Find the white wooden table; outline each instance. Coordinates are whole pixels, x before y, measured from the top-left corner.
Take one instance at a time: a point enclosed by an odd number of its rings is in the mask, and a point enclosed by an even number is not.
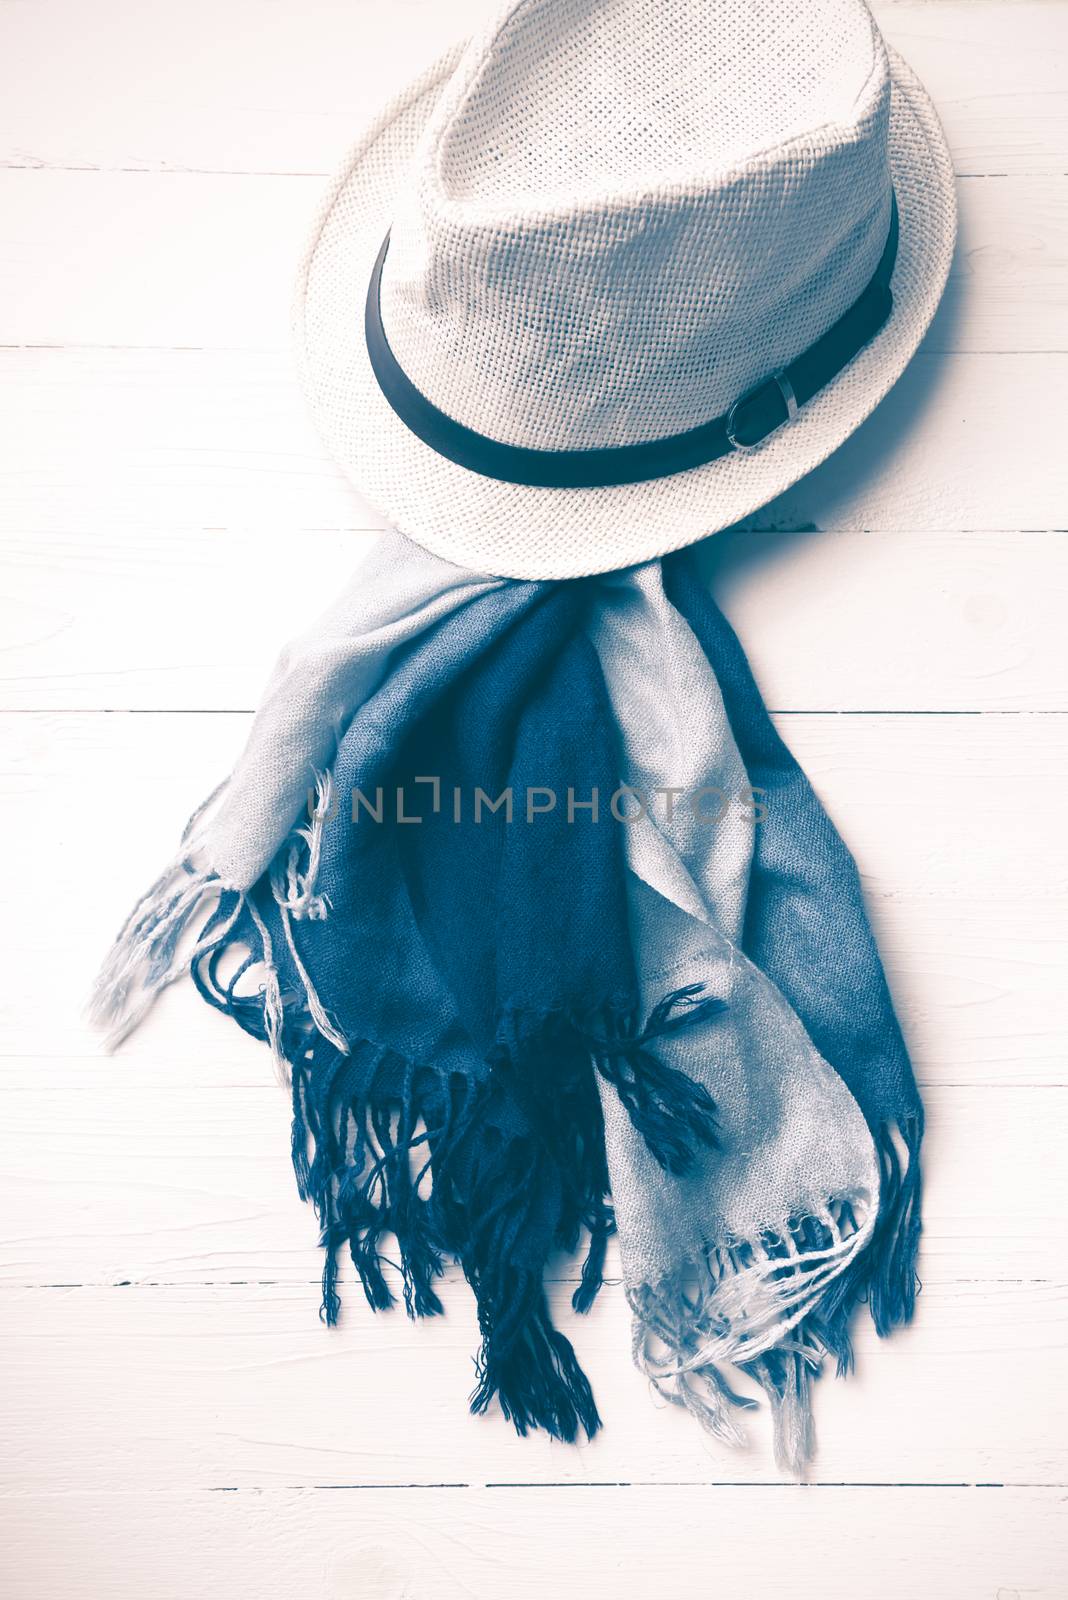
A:
[[[882,0],[878,17],[939,103],[960,175],[961,241],[948,295],[921,353],[890,398],[831,463],[710,553],[716,592],[741,633],[780,724],[854,846],[929,1111],[924,1290],[915,1327],[882,1347],[862,1328],[857,1379],[819,1385],[819,1457],[810,1487],[780,1484],[762,1418],[749,1451],[726,1453],[676,1413],[656,1410],[630,1364],[618,1281],[581,1322],[558,1285],[559,1315],[593,1378],[607,1427],[592,1447],[568,1448],[465,1413],[476,1334],[466,1288],[446,1284],[447,1317],[424,1326],[368,1312],[356,1287],[336,1331],[318,1324],[314,1219],[295,1197],[287,1162],[287,1108],[262,1051],[180,989],[113,1060],[101,1055],[78,1013],[96,959],[195,804],[229,766],[276,648],[335,594],[377,524],[323,454],[288,364],[287,311],[294,262],[328,174],[368,113],[484,10],[478,0],[7,0],[0,13],[0,511],[3,530],[2,1156],[2,1591],[11,1600],[369,1600],[686,1594],[725,1600],[1054,1600],[1068,1592],[1057,1514],[1064,1493],[1065,1027],[1066,536],[1068,4],[1004,0]]]

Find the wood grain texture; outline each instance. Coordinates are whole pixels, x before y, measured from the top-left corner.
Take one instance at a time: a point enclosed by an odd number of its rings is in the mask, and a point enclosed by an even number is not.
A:
[[[184,1083],[147,1049],[139,1049],[114,1071],[108,1063],[82,1062],[78,1081],[53,1082],[47,1065],[30,1057],[5,1061],[4,1123],[11,1152],[0,1175],[0,1283],[29,1289],[77,1285],[198,1286],[300,1284],[309,1321],[315,1323],[321,1262],[314,1214],[297,1199],[288,1157],[289,1112],[286,1094],[271,1080],[262,1049],[254,1054],[259,1082],[239,1083],[212,1052],[213,1080],[202,1071]],[[929,1125],[922,1278],[930,1289],[970,1283],[1048,1285],[1064,1275],[1063,1218],[1068,1202],[1068,1175],[1060,1158],[1060,1141],[1068,1104],[1068,1087],[929,1085],[923,1086]],[[355,1347],[379,1338],[358,1284],[349,1284],[345,1328]],[[966,1207],[962,1202],[975,1170],[976,1151],[993,1148],[999,1156]],[[450,1300],[467,1327],[466,1290],[458,1271],[452,1271]],[[915,1341],[919,1364],[938,1324],[928,1324],[925,1301]],[[581,1259],[556,1262],[551,1276],[575,1287]],[[627,1344],[621,1301],[615,1320],[622,1350]],[[374,1402],[371,1394],[351,1404],[367,1418]],[[41,1164],[39,1130],[48,1130],[48,1162]],[[417,1336],[423,1349],[440,1335],[432,1326]],[[614,1250],[608,1276],[620,1277]]]
[[[19,1448],[0,1463],[0,1486],[32,1494],[102,1483],[125,1492],[151,1481],[158,1489],[342,1484],[541,1483],[776,1483],[766,1406],[748,1421],[749,1448],[729,1449],[697,1429],[685,1412],[656,1401],[630,1361],[629,1316],[620,1286],[608,1286],[585,1319],[571,1312],[569,1284],[549,1285],[554,1317],[592,1378],[605,1427],[591,1443],[566,1446],[539,1433],[521,1439],[499,1413],[471,1417],[464,1404],[475,1384],[476,1318],[467,1284],[453,1280],[441,1287],[445,1316],[413,1325],[397,1310],[371,1316],[350,1293],[347,1317],[330,1331],[317,1320],[315,1291],[307,1284],[249,1284],[25,1289],[10,1297],[6,1314],[7,1422]],[[820,1450],[809,1476],[813,1482],[1064,1484],[1063,1288],[1045,1282],[926,1284],[921,1322],[882,1344],[864,1321],[855,1333],[857,1371],[847,1379],[823,1378],[814,1397]],[[62,1420],[62,1455],[38,1428],[43,1416]]]
[[[717,1600],[774,1600],[784,1592],[841,1600],[885,1594],[904,1600],[1062,1600],[1065,1555],[1063,1497],[1057,1489],[1002,1487],[789,1487],[717,1486],[512,1487],[457,1484],[454,1480],[437,1489],[275,1489],[100,1493],[33,1495],[6,1504],[2,1533],[16,1575],[7,1600],[32,1600],[68,1592],[70,1570],[77,1568],[82,1595],[122,1600],[229,1600],[236,1596],[283,1600],[311,1592],[322,1600],[499,1600],[503,1592],[522,1600],[619,1600],[620,1595],[714,1594]]]
[[[425,1326],[371,1313],[349,1280],[339,1329],[317,1322],[315,1219],[292,1190],[286,1104],[263,1051],[179,985],[114,1058],[85,1030],[80,1001],[114,927],[167,856],[188,813],[233,762],[273,655],[335,595],[382,523],[326,457],[295,385],[286,332],[294,263],[326,178],[371,110],[485,14],[488,0],[190,0],[7,0],[0,8],[0,653],[0,925],[7,936],[0,1001],[0,1304],[5,1397],[0,1462],[0,1590],[11,1600],[427,1599],[711,1593],[724,1600],[1062,1600],[1064,1589],[1064,1235],[1068,1069],[1063,994],[1068,935],[1068,864],[1062,842],[1068,742],[1063,615],[1068,585],[1068,279],[1067,0],[877,0],[877,19],[936,99],[960,180],[961,236],[945,301],[909,373],[840,453],[754,519],[703,547],[707,577],[742,637],[778,722],[853,847],[929,1113],[923,1289],[916,1325],[883,1345],[861,1327],[857,1377],[819,1385],[817,1468],[810,1486],[780,1483],[761,1413],[749,1449],[729,1454],[651,1399],[630,1364],[617,1257],[591,1318],[569,1312],[574,1263],[554,1263],[550,1294],[594,1381],[607,1429],[592,1447],[572,1450],[465,1413],[477,1335],[467,1286],[448,1274],[445,1317]]]
[[[17,168],[119,169],[322,175],[332,171],[362,120],[487,14],[485,0],[392,0],[388,6],[340,0],[306,0],[296,9],[257,0],[188,0],[179,8],[117,0],[87,8],[77,0],[11,0],[0,13],[0,163]],[[876,0],[873,8],[887,39],[905,55],[938,104],[960,174],[1063,172],[1068,133],[1068,102],[1063,75],[1066,30],[1063,4],[1031,0]]]
[[[704,547],[703,561],[719,602],[742,638],[769,705],[782,711],[1062,711],[1068,709],[1061,629],[1068,602],[1065,536],[1059,532],[921,531],[886,530],[793,533],[753,529],[724,532]],[[374,535],[312,528],[289,530],[136,527],[117,520],[110,529],[12,533],[0,550],[0,709],[252,710],[281,641],[306,628],[352,578]],[[909,616],[908,649],[902,646],[901,615]],[[289,584],[297,555],[300,585]]]

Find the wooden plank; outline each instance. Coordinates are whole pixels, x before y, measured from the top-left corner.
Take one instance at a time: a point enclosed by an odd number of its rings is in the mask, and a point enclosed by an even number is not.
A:
[[[1063,1014],[1058,976],[1066,939],[1064,862],[1050,847],[1059,835],[1068,747],[1064,718],[1044,716],[943,717],[800,715],[780,723],[861,863],[873,921],[919,1073],[929,1083],[1064,1083]],[[6,984],[0,1002],[10,1056],[79,1060],[99,1049],[79,1015],[94,969],[128,908],[169,858],[186,817],[233,763],[250,720],[242,715],[24,715],[0,719],[5,755],[0,804],[7,837],[22,841],[7,861],[1,887],[8,927],[18,927],[19,982]],[[195,1072],[203,1054],[205,1083],[217,1082],[216,1069],[243,1074],[236,1081],[263,1082],[264,1067],[256,1048],[189,994],[171,991],[127,1049],[155,1071]]]
[[[1066,709],[1059,619],[1068,603],[1068,541],[1061,533],[896,532],[761,532],[732,529],[706,542],[700,555],[713,593],[743,642],[767,703],[780,710],[1010,711]]]
[[[924,344],[926,351],[1068,351],[1068,184],[1063,177],[1006,178],[998,180],[962,179],[958,184],[959,230],[956,252],[946,290]]]
[[[173,351],[75,351],[70,350],[0,351],[0,425],[10,428],[0,472],[0,526],[34,537],[48,530],[85,539],[123,526],[144,535],[154,529],[294,533],[304,529],[341,530],[382,527],[380,517],[357,499],[321,444],[300,394],[288,353]]]
[[[1068,142],[1068,100],[1061,67],[1068,38],[1068,9],[1063,0],[1018,3],[1014,0],[890,0],[877,0],[872,8],[888,41],[906,58],[933,98],[944,126],[958,175],[1064,172],[1063,152]]]
[[[715,593],[739,632],[769,704],[780,710],[1007,711],[1068,709],[1068,687],[1062,667],[1061,623],[1068,605],[1068,540],[1061,533],[921,531],[785,533],[730,530],[707,542],[701,554]],[[231,710],[254,708],[277,650],[340,594],[374,536],[350,531],[146,528],[120,525],[104,533],[47,531],[8,537],[0,554],[0,597],[5,645],[0,683],[0,709]],[[291,578],[295,545],[299,547],[300,582],[295,595]],[[901,649],[904,618],[910,648]]]
[[[254,1593],[258,1600],[292,1600],[315,1583],[316,1600],[393,1600],[434,1595],[437,1600],[499,1600],[504,1589],[518,1600],[619,1600],[620,1594],[715,1593],[717,1600],[766,1600],[784,1592],[804,1600],[908,1600],[927,1593],[941,1599],[1058,1600],[1063,1593],[1064,1522],[1061,1491],[1037,1488],[900,1486],[884,1493],[865,1487],[779,1487],[771,1504],[766,1493],[746,1486],[721,1487],[712,1499],[707,1487],[618,1485],[614,1493],[539,1487],[509,1488],[466,1486],[436,1489],[281,1489],[211,1493],[89,1490],[77,1496],[39,1494],[9,1502],[3,1525],[10,1570],[9,1600],[82,1600],[88,1595],[118,1600],[225,1600]]]
[[[208,1057],[215,1081],[202,1071],[193,1085],[163,1078],[151,1053],[141,1049],[118,1062],[82,1062],[80,1080],[55,1083],[39,1061],[6,1060],[0,1079],[7,1156],[0,1177],[0,1282],[12,1288],[84,1285],[223,1285],[237,1282],[300,1285],[309,1317],[314,1320],[322,1263],[314,1214],[296,1196],[289,1160],[288,1096],[272,1081],[269,1059],[260,1049],[258,1086],[232,1085],[218,1060]],[[1068,1088],[991,1088],[927,1086],[922,1280],[934,1290],[965,1283],[1048,1282],[1064,1266],[1063,1219],[1068,1202],[1068,1175],[1060,1157],[1068,1111]],[[579,1276],[575,1259],[563,1258],[553,1266],[553,1279],[573,1286]],[[360,1324],[366,1312],[360,1287],[349,1284],[350,1320]],[[618,1258],[613,1248],[608,1276],[619,1278]]]
[[[0,680],[0,703],[7,709],[77,708],[106,709],[244,710],[255,707],[274,659],[286,640],[303,630],[337,598],[377,536],[367,532],[303,529],[298,534],[252,528],[217,530],[119,527],[110,533],[54,532],[8,538],[0,554],[0,594],[6,643]],[[301,576],[295,592],[292,576],[296,549]],[[1056,565],[1059,547],[1056,536],[1048,553]]]
[[[6,446],[0,466],[0,524],[22,535],[105,536],[113,530],[215,530],[288,533],[298,552],[300,531],[382,527],[381,518],[349,486],[315,435],[286,354],[242,351],[37,351],[0,351],[0,426]],[[1059,529],[1065,526],[1068,476],[1060,419],[1068,405],[1068,359],[1059,355],[919,354],[880,407],[827,462],[750,520],[755,527],[843,531]],[[1021,470],[1015,445],[1021,414],[1028,417],[1028,459],[1042,470]]]
[[[297,264],[324,190],[322,178],[272,175],[0,169],[0,345],[51,345],[283,349],[288,346],[289,306]],[[928,338],[930,351],[1006,352],[1063,350],[1067,347],[1065,269],[1068,252],[1068,184],[1062,174],[960,181],[961,235],[947,296]]]
[[[1024,1086],[1063,1085],[1067,1077],[1061,996],[1068,938],[1060,911],[1023,893],[1011,900],[998,890],[949,890],[934,900],[877,888],[869,882],[869,906],[877,922],[884,962],[921,1085]],[[140,845],[138,855],[116,863],[109,885],[73,873],[70,848],[49,874],[49,889],[64,905],[64,930],[37,930],[22,917],[18,950],[19,982],[8,986],[2,1001],[4,1036],[0,1066],[4,1072],[46,1075],[48,1083],[77,1087],[85,1081],[86,1063],[100,1053],[100,1043],[86,1027],[80,1013],[93,973],[122,917],[161,859]],[[203,1004],[187,985],[170,990],[108,1068],[109,1077],[136,1095],[142,1080],[161,1086],[185,1082],[206,1090],[233,1085],[263,1086],[272,1076],[263,1050]],[[41,889],[32,865],[13,876],[9,919]]]
[[[303,1284],[5,1290],[6,1428],[21,1450],[0,1465],[0,1482],[25,1494],[69,1492],[93,1483],[129,1490],[150,1482],[155,1489],[343,1484],[776,1482],[765,1407],[752,1419],[750,1449],[732,1450],[709,1438],[686,1413],[654,1402],[630,1358],[629,1316],[620,1287],[606,1287],[585,1319],[570,1311],[568,1285],[554,1285],[554,1312],[593,1381],[605,1428],[592,1444],[572,1448],[537,1434],[521,1440],[499,1413],[475,1419],[466,1410],[478,1338],[472,1298],[464,1282],[443,1284],[444,1317],[413,1325],[397,1310],[375,1316],[352,1295],[343,1322],[331,1331],[322,1326]],[[925,1289],[916,1325],[878,1342],[867,1322],[857,1328],[857,1374],[844,1382],[826,1376],[816,1396],[820,1453],[811,1480],[826,1483],[1064,1483],[1063,1291],[1050,1284],[930,1284]]]
[[[298,262],[324,189],[322,178],[186,173],[77,172],[42,169],[0,171],[0,344],[144,346],[283,349],[287,347],[291,293]]]
[[[46,0],[11,16],[3,82],[5,109],[0,157],[10,165],[323,174],[331,170],[377,107],[402,89],[459,37],[471,32],[488,15],[488,0],[395,0],[385,7],[370,0],[307,0],[298,10],[246,0],[228,0],[224,8],[207,0],[190,0],[180,10],[131,0],[110,0],[90,22],[75,0]],[[46,107],[62,104],[64,116],[48,118]]]
[[[118,0],[88,10],[76,0],[35,0],[34,5],[9,5],[0,19],[0,163],[16,167],[132,168],[319,174],[331,171],[375,107],[410,81],[455,38],[481,23],[490,9],[486,0],[395,0],[387,7],[364,0],[307,0],[297,9],[259,4],[256,0],[189,0],[180,8]],[[1068,31],[1064,3],[1014,3],[1006,26],[1004,0],[877,1],[874,8],[883,32],[914,67],[939,107],[959,172],[1061,172],[1068,135],[1068,108],[1061,69]]]

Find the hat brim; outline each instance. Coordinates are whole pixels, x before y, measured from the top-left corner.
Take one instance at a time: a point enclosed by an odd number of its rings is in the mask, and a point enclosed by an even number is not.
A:
[[[666,554],[739,522],[818,466],[864,421],[902,373],[933,318],[948,275],[957,228],[953,166],[937,115],[923,87],[898,55],[891,50],[890,162],[899,211],[900,237],[892,281],[893,311],[880,332],[792,421],[755,448],[667,477],[636,484],[584,489],[537,488],[492,480],[445,459],[408,430],[385,400],[369,363],[362,330],[366,286],[423,128],[462,51],[461,42],[387,108],[347,158],[322,208],[299,275],[294,315],[297,355],[306,394],[327,447],[357,488],[396,528],[436,555],[475,571],[512,578],[567,579],[626,567]]]

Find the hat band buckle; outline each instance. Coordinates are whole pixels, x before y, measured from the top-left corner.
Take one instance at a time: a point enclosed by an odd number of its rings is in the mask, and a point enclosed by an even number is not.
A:
[[[724,427],[726,437],[735,451],[745,453],[756,449],[773,433],[797,417],[799,408],[796,393],[784,370],[776,370],[764,382],[737,399],[727,412]],[[786,408],[786,416],[767,430],[758,439],[743,441],[736,436],[735,425],[739,409],[756,398],[772,384],[777,388]]]

